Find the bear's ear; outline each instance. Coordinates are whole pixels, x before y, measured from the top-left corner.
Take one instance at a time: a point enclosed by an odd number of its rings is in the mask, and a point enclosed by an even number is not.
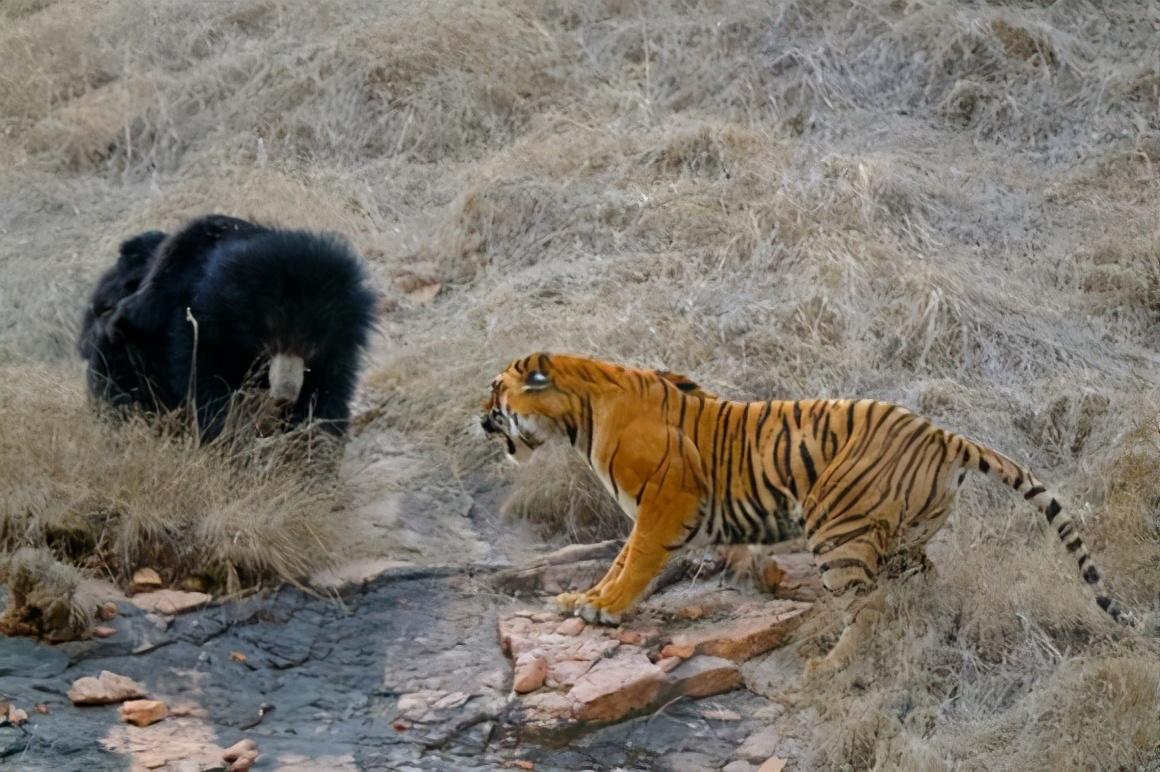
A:
[[[122,341],[134,339],[139,331],[137,327],[133,322],[133,299],[136,295],[129,295],[118,302],[109,313],[97,322],[101,325],[103,337],[109,342],[114,344]]]

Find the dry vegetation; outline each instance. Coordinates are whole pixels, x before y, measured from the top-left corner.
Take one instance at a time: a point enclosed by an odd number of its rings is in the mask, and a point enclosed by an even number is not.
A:
[[[47,544],[60,558],[124,585],[139,566],[155,567],[169,583],[233,593],[271,578],[298,579],[325,563],[327,537],[334,523],[331,511],[342,498],[326,481],[305,476],[280,452],[292,448],[293,433],[263,447],[239,442],[200,452],[192,434],[136,421],[120,427],[95,419],[85,401],[81,379],[30,365],[0,366],[5,387],[0,396],[4,428],[0,436],[0,552]]]
[[[0,461],[4,549],[49,541],[64,558],[74,523],[98,521],[103,564],[121,571],[144,551],[257,576],[295,574],[319,558],[322,501],[269,471],[242,470],[139,428],[114,433],[87,416],[71,340],[84,293],[124,235],[210,209],[347,232],[396,301],[365,390],[375,409],[367,431],[390,427],[439,449],[448,474],[484,482],[506,475],[492,449],[465,429],[489,379],[508,359],[538,348],[589,353],[687,372],[715,391],[734,396],[870,396],[898,400],[1028,462],[1069,501],[1118,595],[1136,608],[1155,609],[1160,573],[1160,10],[1153,2],[954,2],[950,0],[655,0],[570,3],[536,0],[419,3],[267,1],[166,3],[27,0],[0,6]],[[810,745],[815,768],[1118,768],[1158,762],[1160,654],[1153,642],[1119,636],[1094,609],[1062,551],[1023,501],[977,483],[931,549],[939,576],[899,588],[876,645],[851,672],[800,692],[799,707],[816,710]],[[623,526],[584,474],[557,454],[514,479],[509,511],[582,539]]]

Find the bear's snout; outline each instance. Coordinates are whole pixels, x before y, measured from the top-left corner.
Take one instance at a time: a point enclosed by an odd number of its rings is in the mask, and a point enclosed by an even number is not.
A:
[[[305,371],[305,364],[302,357],[280,353],[275,355],[271,360],[269,371],[270,395],[275,401],[282,403],[289,403],[296,402],[303,384]]]

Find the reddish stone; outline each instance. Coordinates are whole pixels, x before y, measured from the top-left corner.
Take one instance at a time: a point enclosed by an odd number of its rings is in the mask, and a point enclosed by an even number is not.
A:
[[[145,611],[169,615],[173,615],[192,610],[206,604],[212,599],[210,595],[203,593],[174,590],[155,590],[142,595],[136,595],[131,599],[134,604]]]
[[[769,556],[768,561],[762,572],[763,585],[778,598],[812,602],[822,596],[823,590],[820,574],[817,570],[811,553],[807,551]]]
[[[742,684],[742,676],[735,662],[717,657],[698,655],[680,664],[668,676],[678,693],[691,698],[699,698],[719,694],[733,690]]]
[[[615,721],[650,705],[661,689],[665,673],[640,652],[620,652],[617,656],[597,662],[575,685],[569,694],[574,703],[573,714],[576,719],[587,721]]]
[[[515,658],[535,647],[536,643],[536,636],[534,632],[535,624],[531,619],[523,616],[513,615],[500,618],[498,625],[498,629],[501,647],[506,655]]]
[[[550,663],[547,679],[548,685],[554,687],[571,686],[591,668],[594,663],[590,660],[563,660]]]
[[[677,643],[675,639],[674,642],[667,644],[662,648],[660,653],[662,658],[672,658],[687,659],[693,655],[696,647],[695,643]]]
[[[255,751],[251,751],[242,755],[229,766],[227,772],[247,772],[259,758],[259,754]]]
[[[168,714],[168,709],[165,703],[155,700],[132,700],[123,703],[120,708],[120,716],[123,721],[141,727],[148,726],[164,719]]]
[[[791,632],[800,624],[803,613],[809,608],[809,604],[787,601],[775,601],[765,605],[755,613],[722,623],[717,623],[676,635],[669,646],[662,650],[662,655],[667,656],[691,647],[695,653],[721,657],[737,662],[743,662],[782,644]]]
[[[575,636],[584,631],[586,624],[582,618],[576,617],[572,617],[560,623],[556,628],[555,632],[560,635]]]
[[[132,577],[131,584],[129,589],[131,593],[137,593],[150,592],[159,589],[162,585],[162,580],[158,572],[151,568],[143,568],[136,571]]]
[[[518,694],[524,694],[534,691],[542,686],[548,673],[548,662],[542,655],[527,655],[521,656],[516,665],[513,683],[513,690]]]
[[[224,761],[231,762],[235,761],[247,753],[256,752],[258,747],[255,741],[248,738],[244,738],[222,752],[222,758]]]
[[[617,634],[617,639],[620,643],[628,645],[643,646],[653,637],[657,636],[657,631],[653,629],[643,630],[629,629],[631,630],[620,630]]]
[[[69,699],[76,705],[100,705],[122,702],[126,700],[145,697],[145,688],[130,678],[102,670],[98,677],[84,677],[76,680],[68,692]]]
[[[547,641],[551,658],[555,660],[566,660],[570,659],[591,661],[603,658],[609,655],[621,645],[615,640],[603,636],[598,627],[594,633],[591,629],[583,635],[574,638],[561,636],[555,641]]]
[[[534,721],[544,722],[568,720],[572,718],[573,702],[569,697],[562,693],[550,691],[541,691],[522,698],[520,702],[527,717]]]
[[[695,621],[704,618],[708,612],[704,606],[698,605],[690,605],[677,609],[675,616],[678,620]]]

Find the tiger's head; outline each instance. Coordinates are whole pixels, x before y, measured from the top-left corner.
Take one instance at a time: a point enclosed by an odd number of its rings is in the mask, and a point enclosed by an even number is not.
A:
[[[510,459],[523,464],[543,443],[564,436],[574,443],[579,433],[585,430],[585,398],[592,399],[602,392],[627,388],[631,374],[664,380],[684,393],[705,398],[714,397],[685,376],[664,370],[632,370],[616,365],[586,358],[537,353],[513,362],[491,382],[489,397],[483,407],[480,424],[486,434],[503,443]]]

